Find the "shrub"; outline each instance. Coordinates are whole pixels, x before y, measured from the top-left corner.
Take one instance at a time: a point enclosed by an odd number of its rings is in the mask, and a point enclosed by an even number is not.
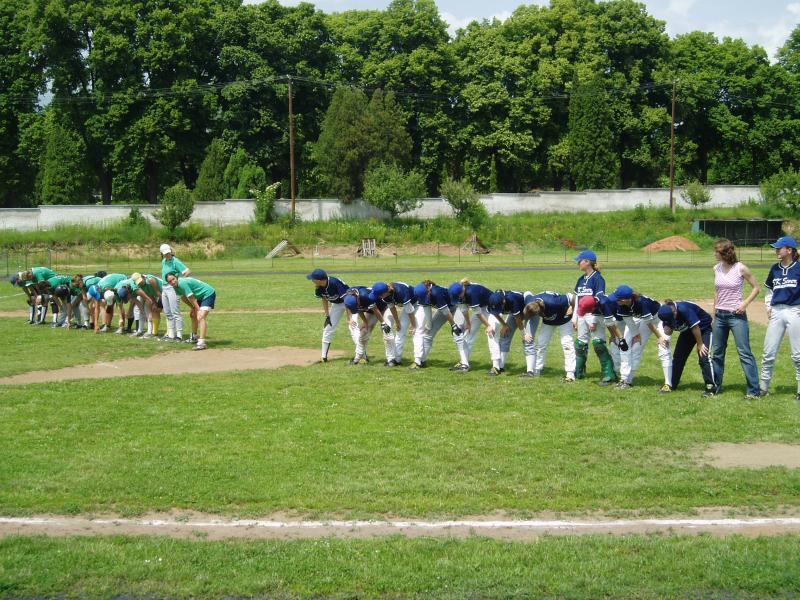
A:
[[[223,142],[218,139],[214,139],[209,145],[206,156],[201,166],[193,194],[195,201],[220,201],[224,199],[225,193],[225,189],[223,181],[224,173],[227,165],[226,154]]]
[[[183,182],[179,182],[171,187],[166,189],[161,199],[160,204],[161,208],[155,212],[155,216],[163,226],[173,233],[177,227],[191,217],[194,206],[192,195]]]
[[[251,192],[255,199],[254,215],[256,223],[260,225],[265,225],[274,220],[274,204],[281,185],[279,181],[271,185],[264,188],[253,188]]]
[[[776,208],[780,210],[787,210],[792,213],[797,214],[800,210],[800,172],[790,169],[786,171],[782,170],[763,181],[760,185],[760,190],[763,203],[769,208]]]
[[[250,164],[251,160],[247,152],[242,148],[238,148],[231,156],[224,171],[223,178],[223,188],[226,198],[233,198],[239,185],[241,172],[246,165]]]
[[[240,172],[239,182],[237,188],[230,198],[239,199],[251,198],[253,194],[253,190],[265,188],[266,184],[266,174],[262,168],[251,163],[244,166]]]
[[[426,193],[424,178],[419,172],[413,170],[406,173],[397,166],[390,164],[385,164],[372,169],[366,173],[363,197],[374,206],[390,213],[393,218],[402,213],[410,211],[418,207],[421,199]]]
[[[707,187],[697,180],[693,180],[681,189],[680,194],[682,200],[686,203],[695,208],[697,208],[707,203],[711,200],[711,194]]]
[[[440,187],[440,194],[454,210],[456,217],[460,222],[469,224],[474,230],[488,222],[488,212],[480,201],[480,195],[467,180],[456,180],[446,177]]]

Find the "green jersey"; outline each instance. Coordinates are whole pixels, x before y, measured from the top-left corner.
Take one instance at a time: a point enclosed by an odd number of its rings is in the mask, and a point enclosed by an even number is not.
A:
[[[123,274],[109,274],[102,278],[97,284],[98,288],[101,290],[115,289],[118,283],[128,278]]]
[[[162,280],[167,283],[169,274],[174,274],[180,277],[187,268],[185,264],[181,260],[174,256],[170,260],[162,259]]]
[[[215,289],[208,284],[199,280],[189,277],[184,278],[180,278],[177,288],[180,294],[187,297],[194,296],[198,302],[201,302],[215,293]]]
[[[125,278],[119,282],[114,286],[114,291],[118,290],[123,287],[129,287],[133,291],[137,290],[138,288],[131,278]]]
[[[45,267],[33,267],[31,270],[33,277],[34,282],[37,283],[56,277],[56,273],[50,269]]]
[[[47,279],[47,281],[53,289],[59,285],[66,285],[71,287],[72,277],[64,275],[57,275]]]
[[[84,286],[88,289],[91,285],[96,285],[100,282],[101,278],[93,275],[88,275],[83,277],[83,282]]]
[[[161,294],[164,282],[159,278],[153,275],[148,274],[143,276],[143,281],[140,287],[147,295],[156,300]],[[156,284],[155,288],[151,283],[151,279],[155,279]]]

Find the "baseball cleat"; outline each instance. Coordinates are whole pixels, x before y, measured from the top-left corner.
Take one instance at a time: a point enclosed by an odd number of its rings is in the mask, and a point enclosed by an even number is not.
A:
[[[183,343],[186,343],[193,344],[197,342],[197,337],[193,335],[188,338],[182,340]]]
[[[151,333],[147,332],[149,333],[145,333],[142,335],[142,339],[149,339],[155,337],[153,333]]]
[[[570,375],[566,375],[560,379],[564,383],[574,383],[575,381],[575,377]]]
[[[624,390],[629,389],[633,386],[631,384],[625,381],[620,381],[616,386],[617,389]]]
[[[460,368],[454,370],[454,372],[463,373],[469,372],[471,369],[469,365],[466,365],[462,364],[461,366],[460,364]]]
[[[519,377],[528,378],[533,378],[537,377],[537,374],[533,371],[527,371],[520,374]]]
[[[329,362],[327,357],[321,357],[319,361],[320,364]]]
[[[708,385],[705,390],[701,396],[702,397],[707,398],[712,397],[716,395],[715,387],[712,385]]]
[[[664,384],[659,390],[659,393],[663,394],[667,393],[671,393],[673,391],[672,387],[668,384]]]
[[[129,334],[129,337],[135,338],[141,336],[139,335],[144,335],[140,332],[136,331]]]
[[[104,325],[100,328],[99,332],[102,333],[106,333],[110,332],[110,327],[106,325]]]
[[[768,390],[762,389],[759,394],[759,396],[762,398],[767,397],[771,394],[770,393]]]
[[[413,362],[408,368],[408,370],[413,371],[419,371],[423,369],[423,366],[416,362]]]
[[[448,369],[451,371],[460,371],[463,367],[464,365],[461,363],[457,363]]]
[[[202,344],[198,343],[192,349],[192,350],[197,351],[201,350],[205,350],[207,347],[205,343]]]
[[[749,393],[744,396],[743,400],[748,401],[754,401],[760,399],[760,394],[749,394]]]
[[[598,383],[596,384],[602,387],[606,387],[611,385],[615,382],[612,380],[602,380],[595,383]]]
[[[491,369],[487,371],[487,375],[490,376],[498,376],[502,374],[502,370],[498,368],[494,367],[491,368]]]
[[[383,365],[384,367],[391,368],[397,366],[395,362],[392,360],[388,361],[386,361]]]
[[[124,333],[124,329],[120,327],[121,328],[117,328],[114,333],[118,335],[120,335]]]

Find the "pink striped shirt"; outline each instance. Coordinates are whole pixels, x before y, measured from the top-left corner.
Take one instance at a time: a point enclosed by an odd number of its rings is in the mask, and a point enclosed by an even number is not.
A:
[[[735,311],[743,301],[744,282],[744,278],[741,272],[742,263],[738,262],[731,266],[724,263],[719,263],[714,267],[715,273],[716,303],[715,308],[720,310]],[[728,268],[727,274],[723,269],[723,266]]]

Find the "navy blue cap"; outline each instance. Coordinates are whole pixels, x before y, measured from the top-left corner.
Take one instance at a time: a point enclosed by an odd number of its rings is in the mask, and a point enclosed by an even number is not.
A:
[[[418,302],[423,303],[427,301],[428,293],[428,289],[424,282],[419,284],[414,287],[414,294]]]
[[[12,286],[17,286],[20,279],[19,274],[15,274],[10,277],[10,282]]]
[[[490,312],[502,312],[505,298],[505,294],[501,291],[494,291],[490,296],[488,302],[488,308]]]
[[[461,303],[460,297],[464,290],[464,286],[460,283],[457,282],[450,285],[448,289],[449,295],[452,302],[457,303]]]
[[[351,311],[356,311],[358,307],[358,301],[356,296],[352,295],[347,295],[344,300],[345,307]]]
[[[117,293],[121,301],[126,301],[129,295],[128,288],[123,286],[123,287],[118,288]]]
[[[789,236],[783,236],[774,243],[770,244],[772,247],[777,249],[787,247],[793,248],[797,249],[797,242],[793,237]]]
[[[374,294],[377,300],[381,296],[389,291],[389,287],[387,283],[380,281],[382,282],[376,282],[372,287],[372,294]]]
[[[589,260],[593,262],[597,262],[597,257],[596,253],[590,250],[584,250],[575,257],[574,261],[579,262],[585,259]]]
[[[621,299],[628,299],[632,298],[634,291],[630,286],[623,284],[618,287],[613,293],[608,296],[610,300],[615,302]]]
[[[327,273],[322,269],[314,269],[307,277],[308,280],[327,280],[328,278]]]
[[[673,325],[675,321],[673,310],[671,305],[667,304],[660,305],[658,312],[658,318],[666,324],[669,325]]]

